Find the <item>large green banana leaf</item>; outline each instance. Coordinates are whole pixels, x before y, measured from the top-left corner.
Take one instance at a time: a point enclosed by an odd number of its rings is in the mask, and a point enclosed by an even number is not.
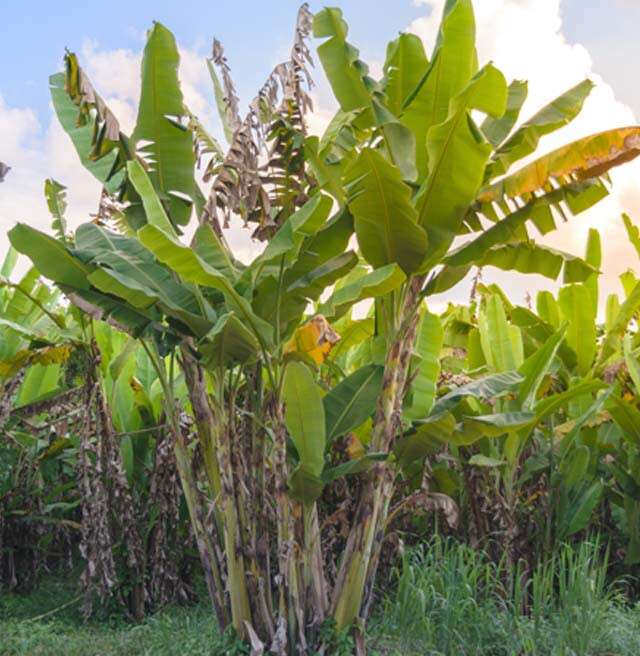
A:
[[[466,87],[477,69],[477,57],[475,49],[475,19],[471,0],[447,0],[444,10],[436,45],[428,68],[416,87],[405,101],[405,108],[400,120],[415,134],[417,149],[416,155],[419,180],[423,180],[427,172],[427,160],[432,171],[434,167],[432,152],[427,153],[427,134],[432,127],[444,122],[449,115],[450,102]]]
[[[319,311],[328,318],[339,318],[354,305],[364,299],[383,296],[395,290],[407,279],[399,265],[393,264],[388,265],[374,270],[363,276],[353,283],[337,289],[321,307]]]
[[[404,467],[415,461],[440,450],[444,441],[445,444],[456,429],[456,419],[454,415],[447,411],[433,414],[424,420],[415,424],[412,431],[398,440],[394,448],[394,453],[399,463]]]
[[[203,223],[197,228],[191,246],[201,259],[215,269],[219,271],[230,280],[234,282],[238,279],[241,265],[233,259],[232,255],[227,246],[208,223]]]
[[[85,290],[91,288],[87,278],[92,269],[70,253],[66,246],[54,238],[25,224],[19,223],[7,233],[12,246],[19,252],[29,257],[40,273],[54,282]]]
[[[346,41],[348,27],[342,16],[342,11],[337,8],[327,7],[316,13],[313,22],[313,32],[315,37],[327,39],[317,47],[317,52],[335,96],[342,110],[346,112],[368,106],[371,100],[371,90],[376,83],[368,76],[368,67],[358,57],[359,53],[357,49]]]
[[[385,76],[382,85],[386,100],[386,105],[391,112],[398,117],[401,113],[405,102],[418,85],[426,71],[428,62],[422,41],[418,36],[408,33],[402,33],[395,40],[390,42],[387,46],[386,56],[383,71]]]
[[[289,283],[290,275],[280,284],[278,280],[272,277],[263,280],[256,289],[252,301],[252,306],[257,315],[275,327],[280,321],[280,338],[287,338],[300,321],[310,303],[317,301],[325,290],[349,273],[358,264],[358,256],[352,251],[347,251],[334,257]]]
[[[535,414],[531,412],[517,411],[512,412],[496,413],[486,415],[464,416],[464,423],[468,425],[478,427],[483,434],[490,437],[497,437],[509,432],[517,431],[532,423],[535,418]]]
[[[94,159],[91,155],[93,144],[93,137],[96,131],[95,118],[90,117],[84,122],[78,122],[78,107],[69,96],[65,89],[65,73],[57,73],[49,77],[50,90],[53,107],[63,128],[70,138],[82,164],[93,175],[111,192],[115,191],[120,185],[122,181],[122,175],[115,176],[111,175],[117,156],[117,152],[113,150],[99,159]]]
[[[332,202],[329,196],[322,194],[316,194],[286,220],[275,235],[268,243],[264,251],[251,267],[264,276],[267,265],[273,264],[266,271],[269,275],[278,276],[282,265],[289,267],[294,264],[305,239],[315,236],[326,222],[331,210]]]
[[[604,489],[602,481],[597,480],[592,483],[577,490],[571,496],[571,498],[559,513],[558,530],[558,535],[559,539],[565,539],[584,529],[588,524],[593,513],[600,502]]]
[[[620,340],[629,323],[635,315],[640,307],[640,282],[637,281],[625,300],[620,307],[616,315],[605,334],[598,360],[599,365],[603,363],[616,351]]]
[[[156,226],[171,235],[175,235],[175,231],[155,190],[148,174],[138,161],[129,161],[127,164],[127,171],[130,181],[137,192],[140,196],[148,224],[149,223]]]
[[[640,411],[632,404],[615,395],[611,395],[607,404],[607,409],[616,424],[621,428],[624,439],[637,448],[640,447]]]
[[[559,295],[559,306],[563,317],[568,323],[566,337],[567,344],[575,352],[577,360],[577,370],[580,375],[585,375],[591,368],[597,349],[596,317],[588,288],[583,285],[568,285],[561,288]]]
[[[473,201],[482,182],[485,167],[492,148],[471,120],[469,113],[473,108],[498,117],[504,112],[507,95],[506,81],[501,73],[490,64],[483,68],[451,103],[451,109],[446,120],[430,129],[427,138],[427,149],[429,157],[429,173],[416,198],[419,224],[426,229],[429,240],[429,252],[425,269],[437,263],[446,252],[458,232],[468,208]]]
[[[561,324],[560,308],[556,299],[550,291],[546,290],[541,290],[536,297],[536,310],[539,316],[546,322],[555,328],[559,328]]]
[[[598,282],[602,260],[602,250],[600,236],[599,232],[591,227],[588,234],[587,243],[585,250],[585,260],[589,265],[593,267],[595,271],[585,280],[584,284],[588,289],[591,297],[593,314],[597,316],[599,295]]]
[[[522,337],[519,328],[508,323],[502,301],[497,294],[492,294],[487,300],[479,315],[478,324],[482,349],[490,370],[498,372],[505,372],[518,369],[522,365],[523,357]]]
[[[358,263],[358,258],[354,251],[348,251],[335,257],[319,266],[293,282],[286,288],[286,294],[301,298],[316,300],[326,288],[342,278],[352,270]]]
[[[228,313],[221,316],[213,327],[198,344],[198,349],[204,356],[204,362],[206,366],[219,368],[238,363],[244,364],[256,358],[260,346],[255,336],[234,313]]]
[[[94,290],[81,290],[60,285],[61,289],[72,303],[94,319],[104,321],[119,330],[129,334],[133,337],[140,337],[151,324],[159,321],[160,317],[150,308],[144,310],[136,308],[121,300]],[[162,330],[168,332],[168,328]]]
[[[586,396],[599,391],[607,386],[601,381],[597,380],[586,380],[578,382],[574,382],[571,387],[563,392],[546,397],[538,401],[533,408],[539,421],[546,419],[554,413],[568,404],[575,399]]]
[[[517,271],[521,273],[536,273],[553,280],[557,279],[562,270],[564,282],[580,282],[586,280],[595,270],[580,258],[533,242],[528,241],[512,244],[508,244],[492,248],[485,252],[483,256],[473,262],[477,266],[492,266],[509,271]]]
[[[519,389],[518,398],[522,409],[527,410],[531,409],[535,404],[538,392],[544,378],[547,374],[556,355],[566,332],[566,326],[562,326],[562,328],[548,338],[541,348],[537,350],[520,366],[519,372],[525,377]]]
[[[362,424],[375,411],[376,403],[382,387],[383,368],[376,365],[366,365],[339,382],[323,399],[326,423],[326,431],[327,441],[331,442],[336,438],[347,433]]]
[[[489,169],[489,179],[505,174],[514,163],[535,152],[541,137],[555,131],[571,122],[580,112],[586,99],[595,85],[589,80],[584,80],[556,98],[524,123],[507,139],[498,146],[493,156]]]
[[[346,208],[340,211],[326,222],[322,228],[314,235],[305,238],[298,252],[297,258],[284,273],[284,284],[287,286],[302,276],[319,267],[326,262],[343,253],[347,248],[353,232],[353,217]]]
[[[11,246],[9,246],[2,263],[0,267],[0,276],[3,278],[8,279],[12,274],[18,259],[18,252]]]
[[[169,215],[173,224],[184,225],[189,221],[195,196],[195,183],[193,173],[195,162],[191,133],[179,127],[170,119],[185,116],[186,112],[178,77],[179,56],[175,40],[171,32],[157,21],[149,32],[142,63],[142,84],[136,125],[132,138],[138,149],[150,162],[149,174],[154,186],[167,202]]]
[[[411,385],[410,392],[411,403],[403,412],[404,416],[411,420],[421,419],[429,415],[435,399],[437,381],[440,371],[440,353],[444,339],[444,333],[439,317],[426,311],[421,320],[415,347],[418,357],[418,361]]]
[[[497,398],[515,390],[523,382],[523,378],[517,371],[511,371],[489,375],[456,388],[438,399],[435,403],[432,410],[432,414],[435,415],[453,409],[463,398],[470,397],[484,399]]]
[[[366,147],[360,153],[355,161],[345,174],[345,183],[348,188],[348,202],[349,208],[354,217],[355,230],[360,248],[365,259],[376,268],[396,262],[407,274],[416,271],[420,266],[427,250],[427,240],[425,232],[417,223],[417,213],[411,202],[411,190],[403,181],[399,170],[378,152]]]
[[[219,290],[224,294],[229,310],[233,311],[253,332],[264,345],[271,343],[273,335],[272,327],[266,322],[255,314],[249,302],[236,291],[231,281],[218,271],[207,264],[190,248],[174,240],[166,233],[155,226],[149,224],[138,230],[138,237],[142,244],[152,252],[159,261],[166,265],[185,281]]]
[[[155,261],[153,255],[137,239],[120,236],[90,223],[79,227],[76,233],[76,242],[78,253],[100,267],[89,276],[91,283],[102,292],[120,296],[133,306],[143,308],[148,307],[150,298],[161,305],[166,311],[188,325],[197,335],[202,336],[212,327],[203,310],[202,303],[189,287],[182,285],[173,278],[169,270]],[[155,226],[147,226],[159,231]]]
[[[607,193],[605,188],[599,183],[592,181],[586,181],[581,183],[574,183],[534,198],[521,208],[499,220],[473,240],[464,244],[448,255],[444,260],[448,265],[457,267],[467,265],[480,258],[488,249],[501,244],[522,241],[521,231],[529,219],[535,223],[543,213],[550,212],[550,208],[561,202],[576,202],[577,213],[584,211],[600,200]],[[552,230],[555,224],[551,215]],[[578,204],[578,197],[584,201]]]
[[[320,476],[324,467],[324,456],[326,435],[325,430],[325,415],[323,403],[320,391],[308,367],[301,363],[293,361],[289,363],[285,370],[282,392],[282,397],[285,404],[285,422],[290,436],[295,446],[301,463],[315,476]]]

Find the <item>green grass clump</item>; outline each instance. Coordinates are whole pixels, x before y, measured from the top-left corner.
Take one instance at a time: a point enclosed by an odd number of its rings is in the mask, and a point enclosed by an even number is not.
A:
[[[436,539],[427,547],[423,546],[404,556],[397,578],[397,593],[384,601],[371,624],[370,648],[374,654],[389,656],[636,656],[640,653],[640,606],[631,607],[606,579],[606,559],[598,542],[585,542],[577,548],[563,547],[553,559],[535,570],[525,589],[519,584],[522,578],[518,573],[510,578],[502,566],[491,563],[485,554],[453,541]]]

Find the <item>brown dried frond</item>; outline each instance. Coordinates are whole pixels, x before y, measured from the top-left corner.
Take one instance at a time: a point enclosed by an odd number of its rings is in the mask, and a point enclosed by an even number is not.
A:
[[[120,126],[116,117],[96,91],[85,72],[79,65],[77,58],[74,53],[67,52],[65,56],[65,90],[71,99],[80,108],[77,121],[78,125],[85,125],[89,119],[94,119],[94,132],[92,140],[92,150],[89,156],[93,159],[97,159],[109,152],[120,139]]]
[[[202,159],[207,156],[211,156],[205,167],[205,171],[203,177],[205,181],[209,180],[217,171],[217,167],[224,159],[224,154],[220,145],[216,139],[210,135],[199,119],[188,111],[187,116],[188,120],[187,127],[192,132],[194,140],[194,148],[197,167],[201,168],[203,164]]]
[[[148,525],[153,526],[148,539],[149,594],[155,607],[163,606],[173,601],[188,599],[188,592],[180,576],[179,568],[178,539],[180,491],[174,452],[174,441],[170,431],[166,431],[156,446],[153,471],[151,476],[148,500],[145,515]],[[155,523],[151,520],[155,515]]]
[[[222,83],[224,95],[224,99],[227,109],[228,120],[231,128],[234,132],[239,128],[242,121],[240,116],[239,105],[239,99],[231,75],[230,69],[221,43],[215,38],[213,44],[211,61],[218,67],[222,78]]]
[[[142,581],[144,569],[144,550],[136,515],[137,507],[125,475],[119,447],[116,441],[110,412],[96,370],[99,355],[93,346],[86,354],[90,362],[85,389],[84,407],[85,411],[85,423],[80,435],[80,446],[77,465],[77,477],[82,503],[82,523],[80,551],[87,564],[81,578],[85,594],[83,610],[86,616],[91,612],[93,595],[97,594],[103,602],[119,590],[114,549],[119,540],[124,544],[127,557],[127,564],[133,580]],[[144,601],[145,592],[142,588],[141,593]]]
[[[222,219],[223,227],[228,227],[231,215],[236,214],[246,222],[259,223],[254,236],[260,239],[268,238],[279,227],[282,207],[287,206],[287,215],[306,199],[299,189],[305,182],[304,169],[300,167],[301,141],[292,138],[292,132],[303,135],[305,131],[303,116],[313,105],[305,87],[311,89],[312,81],[307,67],[312,61],[307,41],[310,35],[312,16],[306,3],[299,9],[290,60],[277,64],[250,104],[246,117],[235,126],[232,142],[215,180],[200,220],[215,225]],[[213,59],[221,73],[229,115],[237,119],[237,100],[221,45],[215,40]],[[260,166],[260,153],[267,140],[274,140],[265,165]],[[281,189],[285,180],[290,183],[289,188],[295,190],[283,196]],[[295,141],[295,150],[291,145]]]
[[[310,90],[313,86],[313,81],[307,66],[314,66],[308,43],[312,27],[313,16],[309,9],[308,3],[304,3],[300,8],[298,13],[294,35],[294,39],[289,62],[291,70],[289,77],[287,89],[285,91],[285,97],[294,99],[302,114],[313,109],[312,102],[308,94],[304,90],[304,84]]]

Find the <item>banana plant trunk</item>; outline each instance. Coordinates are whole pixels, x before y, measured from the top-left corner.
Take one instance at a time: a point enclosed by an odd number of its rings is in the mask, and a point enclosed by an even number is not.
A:
[[[342,559],[333,593],[330,610],[339,632],[358,622],[363,625],[367,617],[360,617],[366,590],[371,587],[374,581],[391,501],[393,495],[396,472],[393,464],[385,461],[376,464],[369,474],[361,495]],[[408,283],[406,296],[396,329],[388,349],[384,367],[383,385],[376,412],[370,449],[376,452],[389,453],[400,426],[401,412],[410,361],[416,337],[419,294],[425,279],[421,276],[413,279]]]

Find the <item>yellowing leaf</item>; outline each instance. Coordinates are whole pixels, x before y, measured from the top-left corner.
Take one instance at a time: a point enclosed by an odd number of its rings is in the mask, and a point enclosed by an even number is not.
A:
[[[333,329],[329,323],[323,315],[316,315],[309,322],[298,328],[291,339],[285,347],[285,353],[297,353],[306,355],[312,358],[316,364],[323,364],[334,345],[340,340],[340,336]]]
[[[364,447],[362,443],[354,433],[349,433],[347,437],[347,441],[346,452],[350,459],[354,460],[360,458],[364,456],[366,452]]]
[[[601,176],[610,169],[635,158],[640,154],[640,127],[628,127],[594,134],[564,146],[540,158],[484,189],[478,196],[478,202],[485,203],[495,201],[505,196],[512,198],[543,189],[554,179],[564,179],[568,177],[574,177],[580,180]]]
[[[35,364],[47,365],[64,363],[69,357],[72,351],[72,347],[68,344],[64,344],[59,346],[50,346],[35,350],[25,349],[20,351],[10,358],[0,361],[0,378],[10,378],[23,368]]]

